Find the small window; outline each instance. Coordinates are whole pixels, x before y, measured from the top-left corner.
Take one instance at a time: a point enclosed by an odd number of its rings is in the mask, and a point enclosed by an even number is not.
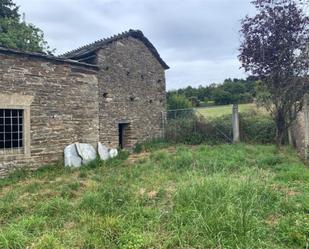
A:
[[[23,110],[17,109],[0,109],[0,149],[18,149],[23,147],[23,125],[24,115]]]

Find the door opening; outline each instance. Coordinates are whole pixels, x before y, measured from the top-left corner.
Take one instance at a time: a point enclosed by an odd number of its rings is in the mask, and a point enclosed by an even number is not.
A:
[[[118,124],[119,136],[119,145],[120,149],[123,149],[128,147],[129,145],[129,130],[130,124],[128,123],[120,123]]]

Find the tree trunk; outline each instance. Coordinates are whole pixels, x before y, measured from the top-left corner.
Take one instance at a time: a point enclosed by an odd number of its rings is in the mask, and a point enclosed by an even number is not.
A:
[[[284,115],[282,111],[278,111],[277,115],[276,116],[276,129],[277,127],[276,136],[276,143],[277,147],[281,147],[284,143],[284,139],[286,132],[286,123]]]
[[[284,143],[285,131],[279,130],[278,131],[278,127],[277,127],[276,142],[277,147],[281,147]]]

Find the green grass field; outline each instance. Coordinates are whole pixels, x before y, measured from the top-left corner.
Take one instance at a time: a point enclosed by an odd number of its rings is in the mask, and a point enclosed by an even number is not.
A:
[[[232,113],[232,105],[225,105],[221,106],[207,107],[197,108],[197,111],[206,117],[217,117],[230,114]],[[258,110],[255,104],[251,103],[249,104],[239,104],[239,112],[249,112],[254,110]]]
[[[84,168],[77,170],[67,170],[61,166],[45,168],[31,174],[18,172],[8,179],[0,180],[0,249],[49,248],[121,248],[125,249],[160,248],[227,248],[234,249],[269,248],[273,249],[286,248],[308,248],[309,242],[309,170],[297,157],[292,150],[286,148],[278,153],[274,146],[251,145],[189,146],[174,146],[166,148],[161,144],[160,148],[132,155],[127,159],[127,154],[121,154],[119,158],[104,162],[97,161]]]

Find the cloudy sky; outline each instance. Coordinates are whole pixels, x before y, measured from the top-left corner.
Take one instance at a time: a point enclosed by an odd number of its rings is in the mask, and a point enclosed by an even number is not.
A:
[[[52,48],[57,48],[56,53],[59,54],[102,38],[107,37],[131,29],[141,29],[158,50],[161,56],[171,68],[167,73],[167,89],[174,89],[190,85],[195,86],[221,82],[226,78],[245,77],[243,70],[239,69],[240,65],[237,59],[238,49],[240,41],[239,35],[240,19],[253,11],[249,0],[25,0],[14,0],[21,8],[21,12],[26,12],[26,21],[33,23],[45,32],[46,38]]]

